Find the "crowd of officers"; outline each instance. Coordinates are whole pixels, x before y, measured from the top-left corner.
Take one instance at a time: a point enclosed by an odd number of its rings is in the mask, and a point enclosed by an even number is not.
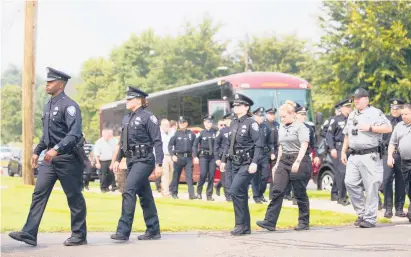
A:
[[[178,183],[182,170],[185,169],[190,199],[202,198],[203,186],[207,180],[207,200],[212,200],[214,172],[217,165],[223,174],[222,182],[227,200],[233,201],[236,224],[230,234],[234,236],[251,234],[251,220],[248,203],[248,192],[251,185],[255,202],[263,202],[269,174],[272,176],[271,197],[264,220],[256,222],[258,226],[271,231],[275,231],[287,188],[291,188],[299,210],[298,223],[294,230],[309,230],[310,210],[306,187],[311,177],[312,161],[319,163],[319,158],[310,159],[310,154],[316,151],[313,126],[306,122],[307,108],[289,101],[279,108],[280,124],[274,122],[276,109],[257,108],[251,113],[252,100],[244,94],[235,94],[231,103],[233,113],[224,117],[226,126],[217,131],[212,128],[212,116],[203,117],[204,129],[198,137],[188,129],[187,117],[180,117],[178,121],[180,129],[169,139],[168,152],[172,157],[174,169],[173,178],[169,188],[173,198],[178,198]],[[401,190],[396,198],[396,216],[405,216],[402,210],[405,191],[410,196],[411,148],[410,144],[411,108],[409,104],[403,106],[402,115],[404,121],[399,122],[398,113],[389,121],[381,111],[369,105],[368,92],[359,88],[354,94],[355,111],[349,112],[348,100],[339,103],[342,115],[332,119],[326,136],[331,155],[346,165],[344,182],[354,208],[358,215],[356,225],[367,228],[375,226],[378,203],[378,191],[383,180],[382,161],[386,145],[380,143],[384,133],[392,133],[392,122],[397,122],[389,141],[386,165],[391,169],[386,177],[386,183],[392,181],[391,177],[402,178]],[[87,159],[83,146],[85,140],[82,133],[82,120],[79,106],[63,92],[70,76],[60,71],[48,68],[46,92],[52,97],[43,110],[43,135],[32,156],[32,166],[36,167],[40,152],[46,150],[44,164],[40,166],[28,217],[22,231],[8,233],[14,239],[36,246],[39,225],[55,182],[59,179],[67,198],[71,213],[71,235],[64,243],[66,247],[87,244],[86,205],[82,192],[82,175]],[[123,118],[121,135],[113,165],[114,172],[119,173],[121,160],[126,159],[127,176],[124,183],[121,215],[115,232],[110,239],[121,241],[129,240],[138,196],[146,227],[145,233],[137,237],[140,241],[161,239],[159,219],[149,180],[153,170],[162,174],[165,153],[159,121],[153,114],[146,110],[148,94],[135,87],[128,87],[126,94],[126,108],[131,111]],[[342,204],[347,201],[342,181],[344,171],[342,167],[337,179],[338,198]],[[192,179],[193,161],[200,164],[200,180],[195,194]],[[393,186],[384,185],[387,213],[392,206],[387,189]],[[401,105],[399,99],[392,103],[393,109]],[[396,168],[401,171],[403,176],[395,176]],[[407,215],[411,222],[410,210]],[[265,113],[267,120],[262,119]]]

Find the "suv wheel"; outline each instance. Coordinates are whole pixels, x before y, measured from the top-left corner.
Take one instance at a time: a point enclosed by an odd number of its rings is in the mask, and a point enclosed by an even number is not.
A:
[[[321,190],[331,192],[332,187],[333,185],[333,181],[334,175],[330,170],[326,170],[321,176],[320,182],[320,186],[319,187]]]

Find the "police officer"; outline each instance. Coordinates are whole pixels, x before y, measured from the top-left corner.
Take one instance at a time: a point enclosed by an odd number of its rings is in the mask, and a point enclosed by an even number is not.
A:
[[[208,178],[207,185],[207,190],[206,192],[208,201],[215,201],[212,197],[213,192],[215,169],[216,171],[216,163],[214,157],[214,142],[217,131],[213,127],[212,129],[214,117],[212,115],[203,117],[203,122],[205,129],[201,131],[198,137],[194,141],[193,148],[193,152],[195,157],[194,162],[196,164],[200,164],[200,178],[197,187],[197,191],[198,199],[202,199],[202,191],[204,183]]]
[[[84,167],[83,176],[83,189],[89,190],[89,184],[93,167],[93,159],[92,148],[92,144],[88,144],[85,138],[83,133],[84,144],[83,148],[87,158],[84,163],[85,169]]]
[[[224,147],[224,152],[220,169],[225,170],[227,159],[231,162],[231,170],[233,178],[230,191],[233,201],[235,216],[235,228],[231,231],[231,235],[237,236],[251,233],[250,226],[250,216],[248,204],[248,187],[253,177],[257,170],[257,164],[262,154],[263,146],[260,139],[259,128],[258,124],[250,116],[249,111],[254,102],[247,96],[240,94],[234,94],[233,107],[236,118],[231,122],[229,139]]]
[[[122,130],[120,144],[120,149],[117,155],[116,161],[113,165],[113,169],[115,173],[119,172],[119,166],[122,159],[126,157],[128,172],[122,196],[122,213],[118,223],[116,234],[111,235],[111,239],[122,241],[128,240],[131,233],[137,199],[136,194],[140,199],[140,204],[143,210],[144,219],[147,229],[143,235],[138,236],[138,240],[152,240],[161,239],[159,221],[157,211],[149,181],[149,177],[157,165],[157,169],[161,169],[164,155],[162,148],[162,143],[159,123],[156,117],[151,113],[145,110],[147,106],[146,98],[148,94],[137,88],[129,86],[126,93],[126,108],[132,111],[124,117],[122,121]],[[153,151],[153,147],[155,152],[155,157]]]
[[[43,122],[43,134],[40,142],[34,150],[31,162],[33,167],[36,167],[39,156],[42,151],[46,150],[44,160],[39,170],[32,198],[32,202],[27,220],[21,232],[12,232],[8,235],[16,240],[21,241],[33,246],[37,245],[37,236],[39,225],[49,197],[56,181],[59,180],[67,197],[68,202],[71,212],[71,225],[72,235],[63,244],[67,246],[82,245],[87,243],[86,216],[86,204],[82,192],[82,176],[85,157],[82,145],[78,145],[82,137],[82,120],[80,110],[78,104],[68,97],[64,92],[65,87],[68,81],[72,77],[62,72],[51,68],[47,68],[47,79],[46,92],[52,97],[46,105],[45,105],[42,118]]]
[[[186,117],[180,115],[178,122],[179,129],[173,136],[170,140],[169,145],[169,151],[172,156],[172,159],[174,163],[174,168],[173,177],[172,181],[170,185],[170,191],[174,199],[178,199],[178,188],[180,177],[184,167],[185,172],[185,176],[188,187],[189,198],[190,200],[198,198],[194,195],[193,177],[193,164],[192,151],[194,143],[196,136],[191,130],[187,129],[188,121]]]
[[[385,133],[383,136],[383,140],[385,151],[383,158],[384,174],[383,181],[384,203],[386,211],[385,211],[384,217],[389,218],[393,216],[392,208],[393,210],[393,182],[395,178],[395,216],[402,217],[406,217],[406,215],[403,211],[403,207],[405,202],[405,193],[404,182],[403,177],[401,171],[401,159],[399,154],[396,153],[392,156],[396,159],[393,167],[388,166],[387,163],[388,158],[387,151],[391,136],[391,133]],[[400,122],[402,121],[401,114],[401,110],[404,103],[401,99],[390,99],[391,115],[387,115],[387,118],[390,122],[393,128]]]
[[[268,230],[272,231],[276,230],[276,226],[281,209],[286,186],[291,181],[294,191],[294,196],[297,200],[299,211],[298,225],[293,229],[298,230],[309,230],[309,201],[306,190],[306,187],[311,176],[312,167],[310,157],[306,154],[309,143],[309,129],[302,123],[296,120],[296,115],[294,106],[290,103],[286,103],[279,108],[280,117],[282,123],[279,132],[279,150],[277,162],[273,168],[274,178],[274,188],[272,194],[272,200],[268,206],[264,221],[257,221],[257,225]]]
[[[395,127],[390,139],[389,147],[388,152],[388,156],[387,165],[392,168],[397,164],[394,155],[397,148],[398,151],[397,155],[399,155],[401,160],[401,169],[404,181],[405,187],[404,191],[408,194],[408,197],[411,202],[411,136],[411,104],[404,104],[402,111],[402,117],[403,121],[398,123]],[[411,224],[411,204],[408,208],[408,212],[407,216]],[[399,206],[399,210],[402,211],[403,206]]]
[[[269,174],[269,163],[270,153],[274,151],[274,142],[270,141],[271,135],[270,135],[271,131],[267,124],[264,121],[265,111],[264,106],[256,109],[253,113],[254,119],[259,125],[260,139],[263,146],[263,151],[260,158],[257,163],[257,172],[254,176],[252,183],[253,198],[255,202],[260,204],[267,201],[264,197],[264,194],[266,190]]]
[[[345,136],[341,156],[342,163],[347,166],[346,171],[345,184],[353,206],[358,216],[355,225],[364,228],[368,228],[375,227],[376,223],[378,204],[378,191],[383,178],[383,174],[382,155],[380,142],[382,139],[382,134],[391,132],[392,128],[390,123],[382,112],[382,111],[369,105],[369,94],[364,88],[358,88],[354,94],[354,101],[356,108],[348,117],[347,123],[343,131]],[[366,193],[365,199],[361,182],[363,183]],[[349,155],[348,162],[346,156]]]
[[[223,118],[225,123],[224,127],[217,132],[215,142],[214,149],[216,164],[220,169],[220,180],[224,188],[224,192],[226,199],[226,201],[231,202],[232,200],[231,196],[229,192],[232,180],[231,164],[228,160],[225,166],[225,170],[221,170],[221,161],[224,150],[224,145],[229,144],[228,139],[229,141],[229,128],[231,124],[232,120],[236,116],[232,113],[227,113]],[[217,188],[216,186],[216,190],[218,190]]]
[[[347,121],[347,117],[351,112],[352,98],[339,101],[335,106],[337,108],[341,110],[341,114],[331,119],[326,137],[327,144],[331,154],[333,166],[335,171],[334,175],[337,187],[338,193],[338,204],[345,206],[350,204],[347,198],[347,193],[344,181],[346,172],[346,167],[341,161],[341,151],[344,140],[344,134],[342,133]]]
[[[278,152],[278,146],[277,148],[278,142],[278,131],[280,124],[275,120],[275,116],[277,111],[276,108],[271,108],[266,110],[266,119],[265,123],[267,124],[270,129],[270,142],[272,142],[274,148],[270,155],[270,167],[274,167],[275,165],[276,159]],[[271,201],[271,194],[273,186],[273,184],[271,181],[270,185],[269,194],[269,198]],[[272,172],[269,172],[269,177],[272,180]]]

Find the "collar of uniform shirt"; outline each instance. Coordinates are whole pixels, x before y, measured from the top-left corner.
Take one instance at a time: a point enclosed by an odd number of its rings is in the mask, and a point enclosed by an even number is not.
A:
[[[247,114],[241,117],[242,118],[237,118],[236,116],[235,120],[237,120],[238,122],[242,122],[248,117],[249,117]]]
[[[65,94],[66,93],[62,92],[56,96],[51,98],[52,103],[54,104],[65,96]]]
[[[143,110],[143,109],[144,108],[140,107],[136,109],[133,113],[137,114]]]
[[[360,115],[364,113],[369,107],[370,109],[370,105],[367,106],[362,110],[361,111],[357,109],[356,110],[356,115]]]

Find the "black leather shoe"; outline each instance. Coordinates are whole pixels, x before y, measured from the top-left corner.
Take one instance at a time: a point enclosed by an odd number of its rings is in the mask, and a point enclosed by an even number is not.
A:
[[[125,241],[129,240],[129,237],[123,234],[119,233],[114,233],[116,234],[112,234],[110,237],[111,239],[121,241]]]
[[[191,200],[194,200],[198,198],[196,195],[192,195],[194,196],[189,196],[190,201]]]
[[[232,200],[231,196],[227,196],[229,197],[226,197],[226,201],[228,202],[232,202]]]
[[[339,199],[337,203],[341,205],[346,206],[350,205],[350,202],[346,199]]]
[[[359,226],[361,227],[359,228],[371,228],[376,227],[376,225],[371,223],[367,221],[362,221]]]
[[[197,198],[201,200],[202,199],[202,195],[198,194]]]
[[[159,232],[155,233],[149,232],[145,232],[144,234],[137,237],[139,241],[140,240],[157,240],[161,239],[161,234]]]
[[[36,246],[37,244],[37,238],[34,236],[26,232],[21,231],[19,232],[11,232],[10,231],[9,236],[15,240],[24,242],[25,243],[32,246]]]
[[[175,194],[173,194],[172,197],[174,199],[179,199],[179,197]]]
[[[338,201],[338,196],[336,195],[331,195],[331,201]]]
[[[245,226],[235,226],[235,228],[231,231],[231,235],[234,236],[240,236],[244,235],[251,234],[251,232],[250,228],[249,228]]]
[[[262,204],[262,202],[260,198],[256,197],[257,198],[254,198],[255,203],[260,204]]]
[[[266,229],[270,231],[275,231],[276,229],[276,227],[269,222],[264,220],[262,221],[257,221],[256,224],[260,227]]]
[[[264,196],[261,196],[260,198],[262,202],[267,202],[267,201]]]
[[[392,210],[388,209],[387,209],[384,214],[384,217],[387,218],[392,218],[393,217],[393,213]]]
[[[87,240],[84,238],[80,238],[72,236],[68,238],[64,243],[65,246],[76,246],[83,245],[87,244]]]
[[[310,228],[308,224],[299,224],[293,228],[295,229],[293,230],[300,231],[305,230],[309,230]]]
[[[396,210],[395,215],[395,216],[404,218],[408,216],[407,215],[403,210]]]
[[[360,226],[360,225],[363,220],[363,218],[362,217],[358,217],[356,221],[354,223],[355,226]]]
[[[207,201],[214,201],[214,200],[211,196],[207,196]]]

